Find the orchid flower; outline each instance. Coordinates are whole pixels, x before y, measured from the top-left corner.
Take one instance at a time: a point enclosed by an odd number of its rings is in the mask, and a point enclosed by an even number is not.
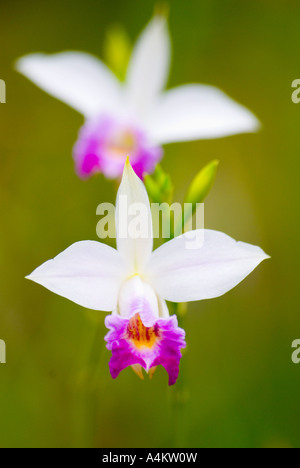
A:
[[[66,103],[84,115],[85,122],[79,133],[73,152],[77,174],[82,178],[87,178],[95,173],[102,173],[108,178],[118,178],[122,175],[125,159],[129,155],[133,169],[142,178],[144,173],[151,174],[163,155],[162,145],[167,143],[203,139],[218,138],[240,133],[255,132],[259,127],[259,122],[251,112],[231,99],[217,88],[206,85],[191,84],[182,86],[163,92],[168,77],[170,61],[170,40],[166,18],[161,15],[155,15],[138,39],[130,57],[125,83],[121,83],[105,64],[91,55],[80,52],[66,52],[50,55],[36,53],[25,56],[17,61],[17,70],[50,94]]]
[[[211,230],[203,230],[204,240],[202,248],[188,249],[189,232],[167,242],[153,252],[152,223],[150,204],[144,184],[135,173],[127,159],[117,197],[116,212],[117,250],[102,243],[94,241],[76,242],[52,260],[47,261],[35,270],[28,278],[53,292],[89,309],[100,310],[113,313],[106,317],[105,323],[109,331],[105,338],[108,348],[113,353],[109,365],[112,377],[116,378],[121,371],[128,366],[132,366],[137,373],[142,374],[142,368],[151,373],[157,365],[162,365],[169,374],[169,385],[174,384],[178,378],[181,349],[185,347],[185,331],[178,327],[176,315],[170,316],[166,301],[179,303],[214,298],[222,295],[237,285],[261,262],[268,257],[259,247],[236,241],[223,233]],[[149,235],[144,237],[126,235],[130,209],[135,203],[145,208],[149,229]],[[122,196],[127,198],[128,211],[125,215],[120,205]]]

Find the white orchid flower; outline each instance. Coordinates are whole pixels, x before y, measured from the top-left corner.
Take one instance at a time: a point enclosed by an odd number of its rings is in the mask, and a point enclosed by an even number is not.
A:
[[[28,278],[42,285],[51,291],[87,308],[111,312],[104,321],[109,331],[105,338],[108,349],[113,351],[109,366],[112,377],[116,378],[121,370],[130,365],[140,374],[143,367],[147,372],[159,365],[164,366],[169,375],[169,385],[174,384],[178,376],[181,348],[185,347],[185,333],[178,325],[176,316],[169,316],[166,300],[177,303],[214,298],[222,295],[237,285],[261,263],[267,256],[259,247],[236,241],[221,232],[204,229],[204,243],[200,249],[188,249],[190,238],[187,233],[166,243],[153,252],[152,221],[149,200],[144,186],[127,161],[118,193],[116,211],[117,250],[102,243],[94,241],[77,242],[56,257],[37,268]],[[124,225],[127,233],[130,208],[134,203],[145,208],[150,227],[148,236],[124,236]],[[127,197],[128,213],[121,213],[120,196]]]
[[[28,55],[18,60],[16,69],[50,94],[66,103],[84,115],[85,123],[81,129],[73,152],[77,174],[83,179],[101,171],[107,178],[119,178],[122,174],[125,160],[128,154],[133,168],[140,177],[145,173],[152,173],[163,154],[161,145],[173,142],[224,137],[235,134],[253,132],[259,129],[259,122],[251,112],[231,99],[217,88],[205,85],[191,84],[182,86],[163,92],[168,77],[171,51],[166,17],[157,15],[150,22],[140,36],[133,50],[124,84],[98,59],[88,54],[80,52],[66,52],[50,55],[36,53]]]

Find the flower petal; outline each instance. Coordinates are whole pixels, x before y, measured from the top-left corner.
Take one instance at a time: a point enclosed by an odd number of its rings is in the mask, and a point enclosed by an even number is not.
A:
[[[87,178],[96,173],[102,172],[106,178],[120,178],[122,175],[126,158],[130,154],[130,159],[133,169],[141,179],[145,173],[150,174],[153,172],[157,164],[163,155],[162,147],[157,146],[153,146],[145,133],[136,126],[115,117],[109,116],[102,114],[86,121],[84,125],[80,130],[78,139],[74,147],[73,152],[77,174],[82,178]]]
[[[129,366],[138,364],[144,368],[147,372],[158,365],[162,365],[169,374],[169,385],[175,384],[179,373],[179,365],[181,357],[181,349],[186,346],[185,339],[185,333],[183,329],[179,328],[176,316],[169,317],[168,319],[158,319],[152,327],[146,327],[138,314],[129,319],[114,314],[106,317],[105,324],[109,331],[105,337],[107,344],[107,348],[113,352],[109,364],[110,371],[113,378],[116,378],[122,370]]]
[[[121,103],[121,88],[117,79],[101,61],[89,54],[77,52],[65,52],[51,55],[41,54],[32,54],[25,56],[18,60],[16,66],[17,70],[31,80],[45,91],[66,103],[87,117],[103,112],[114,111],[120,107]]]
[[[123,265],[121,258],[116,250],[106,245],[99,242],[91,241],[82,241],[72,245],[52,260],[49,260],[39,267],[30,275],[27,278],[45,287],[51,291],[72,301],[84,307],[96,310],[111,311],[116,309],[118,293],[122,277]]]
[[[153,110],[152,116],[147,125],[150,135],[155,142],[161,144],[182,141],[217,138],[242,133],[254,132],[258,130],[260,125],[258,120],[251,112],[241,105],[235,102],[220,90],[212,86],[200,85],[195,85],[182,86],[172,89],[161,96],[156,106]]]
[[[123,283],[119,291],[118,312],[122,317],[130,318],[138,313],[143,323],[147,327],[151,327],[156,321],[159,318],[160,312],[165,312],[160,306],[157,295],[152,287],[146,283],[145,283],[137,274]]]
[[[237,242],[230,237],[220,232],[209,230],[199,230],[192,233],[200,236],[204,234],[204,242],[201,248],[193,248],[193,242],[190,237],[191,233],[187,233],[168,242],[156,250],[153,254],[149,264],[149,278],[157,293],[167,300],[174,302],[186,302],[212,298],[220,296],[232,289],[256,268],[263,260],[268,258],[261,248],[241,242]]]
[[[157,14],[146,27],[138,39],[133,51],[129,65],[126,78],[127,84],[127,95],[128,101],[138,113],[138,115],[143,117],[148,111],[154,100],[164,87],[168,77],[170,62],[170,39],[168,31],[166,18]]]
[[[135,173],[127,159],[124,169],[122,180],[118,191],[116,207],[116,220],[117,248],[129,267],[129,275],[133,274],[142,273],[144,267],[148,261],[152,252],[153,244],[152,218],[149,200],[144,184]]]

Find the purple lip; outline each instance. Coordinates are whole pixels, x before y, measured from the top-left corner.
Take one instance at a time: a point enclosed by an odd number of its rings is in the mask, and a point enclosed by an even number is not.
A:
[[[80,178],[87,178],[96,173],[102,173],[108,178],[117,178],[121,177],[123,170],[125,161],[128,155],[132,166],[138,176],[142,178],[144,173],[152,173],[156,165],[161,159],[163,155],[163,151],[161,147],[151,145],[148,140],[144,132],[132,125],[117,121],[116,119],[109,116],[99,116],[87,122],[80,130],[78,139],[73,149],[76,171]]]
[[[112,356],[109,363],[110,372],[113,378],[116,378],[122,370],[129,366],[137,364],[141,366],[148,372],[150,368],[161,365],[165,368],[169,375],[169,385],[175,384],[179,373],[179,365],[181,357],[181,349],[186,346],[185,339],[185,332],[178,325],[176,316],[172,316],[166,319],[159,319],[150,327],[145,327],[138,313],[129,319],[115,314],[106,317],[105,324],[109,331],[105,337],[107,344],[107,349],[112,350]]]

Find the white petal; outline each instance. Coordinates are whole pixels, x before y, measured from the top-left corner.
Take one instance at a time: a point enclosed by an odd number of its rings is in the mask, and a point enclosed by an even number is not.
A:
[[[45,91],[66,103],[87,117],[103,112],[113,111],[120,106],[121,98],[121,88],[117,79],[101,61],[89,54],[77,52],[64,52],[52,55],[40,54],[30,54],[18,60],[16,66],[17,70],[31,80]]]
[[[149,279],[159,295],[165,299],[174,302],[185,302],[213,298],[223,295],[237,285],[259,265],[262,261],[268,257],[261,248],[241,242],[237,242],[230,237],[220,232],[204,229],[204,233],[199,230],[193,232],[199,234],[204,234],[204,242],[201,248],[193,249],[191,244],[190,233],[185,234],[170,241],[159,248],[153,254],[149,266]]]
[[[166,92],[160,97],[158,102],[147,125],[150,135],[154,141],[161,144],[182,141],[217,138],[243,133],[254,132],[258,130],[260,125],[256,117],[247,109],[234,101],[220,90],[212,86],[200,85],[195,84],[178,87]]]
[[[162,16],[155,16],[144,30],[138,39],[133,51],[126,76],[128,100],[140,116],[144,116],[152,105],[154,100],[164,87],[168,77],[170,62],[170,40],[166,18]]]
[[[158,299],[154,290],[151,286],[143,281],[140,277],[137,275],[124,282],[120,290],[119,296],[118,311],[121,316],[129,318],[137,314],[139,314],[143,323],[147,327],[152,327],[159,317],[160,313]]]
[[[47,261],[39,267],[30,275],[27,278],[45,287],[51,291],[72,301],[82,306],[90,309],[106,311],[111,311],[116,308],[118,292],[122,279],[123,263],[117,251],[109,246],[93,241],[82,241],[72,245],[52,260]]]
[[[142,273],[144,266],[148,261],[152,251],[153,243],[152,219],[149,199],[143,183],[135,173],[127,159],[124,169],[122,180],[118,191],[116,207],[116,220],[117,248],[123,258],[126,262],[129,268],[128,274]]]
[[[162,318],[168,318],[170,316],[168,307],[166,301],[159,296],[158,295],[159,312],[159,316]]]

